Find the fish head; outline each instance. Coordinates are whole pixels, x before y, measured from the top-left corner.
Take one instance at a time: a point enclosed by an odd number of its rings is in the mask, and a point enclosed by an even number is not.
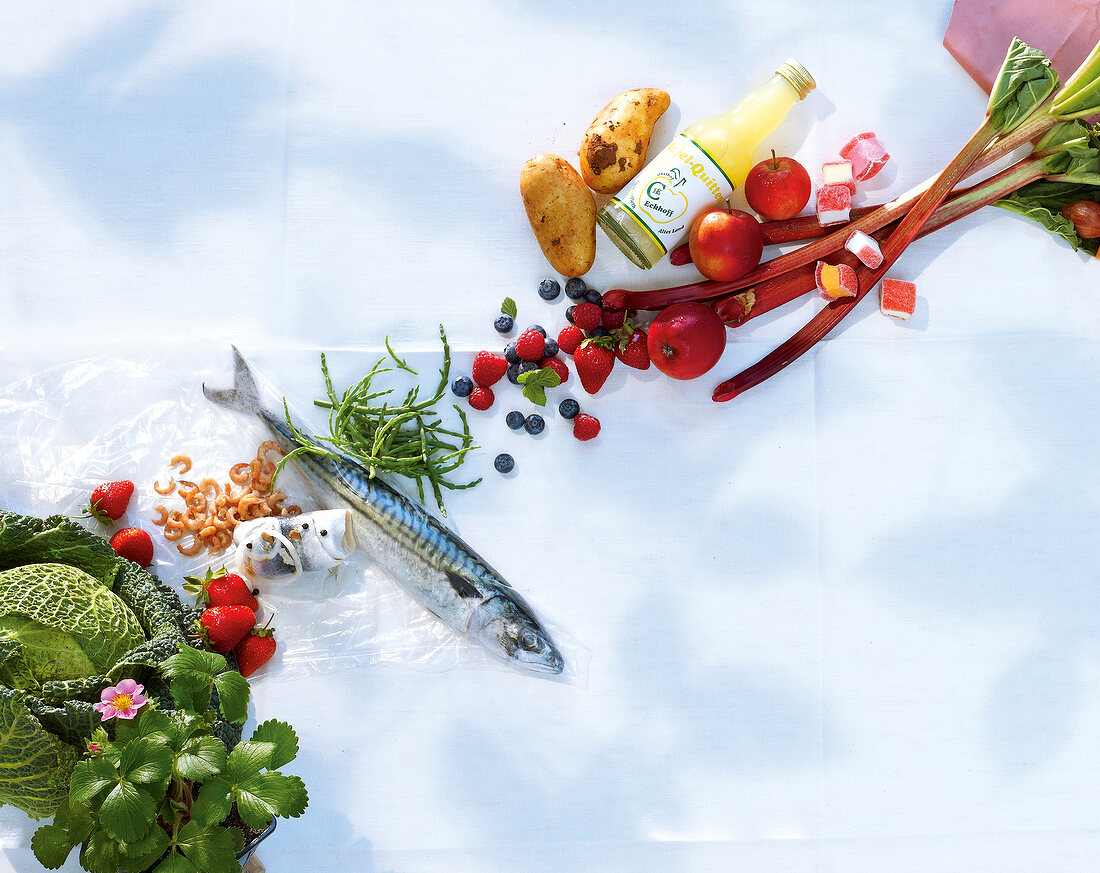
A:
[[[512,599],[497,595],[479,605],[471,621],[470,632],[489,651],[516,667],[538,673],[561,674],[565,665],[564,658],[537,620]]]
[[[339,510],[323,510],[310,513],[306,524],[311,523],[323,550],[335,561],[344,561],[355,551],[356,546],[350,512],[344,509]]]

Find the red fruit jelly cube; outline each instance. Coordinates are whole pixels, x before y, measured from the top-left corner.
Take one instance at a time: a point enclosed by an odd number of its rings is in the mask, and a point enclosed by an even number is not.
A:
[[[880,288],[880,310],[883,314],[905,320],[911,316],[915,309],[916,291],[914,283],[885,277],[882,281]]]
[[[846,185],[826,185],[817,190],[816,209],[819,222],[822,226],[849,221],[851,202],[851,193]]]
[[[883,258],[878,242],[872,237],[861,231],[854,231],[845,243],[845,248],[857,257],[861,263],[870,268],[874,269],[881,265]]]
[[[831,299],[856,296],[858,289],[858,280],[854,269],[846,264],[831,265],[823,261],[817,261],[815,273],[815,281],[818,289],[824,297]]]
[[[848,188],[851,194],[855,194],[856,190],[852,162],[848,160],[842,160],[833,162],[827,162],[822,165],[822,181],[825,186],[834,185],[842,185]]]
[[[843,146],[840,151],[841,158],[848,160],[852,163],[854,178],[859,181],[867,180],[877,174],[888,161],[890,157],[878,139],[875,133],[870,131],[859,134]]]

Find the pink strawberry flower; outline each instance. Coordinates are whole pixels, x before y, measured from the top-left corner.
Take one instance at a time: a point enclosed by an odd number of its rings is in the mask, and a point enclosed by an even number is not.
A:
[[[133,719],[138,709],[149,701],[143,694],[144,686],[128,678],[120,681],[117,686],[109,687],[103,690],[101,694],[101,702],[95,705],[96,710],[100,712],[103,721],[116,717],[124,719]]]

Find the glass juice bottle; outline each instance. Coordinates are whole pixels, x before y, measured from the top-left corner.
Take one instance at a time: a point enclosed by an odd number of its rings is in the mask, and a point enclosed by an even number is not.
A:
[[[754,90],[729,112],[697,123],[683,130],[655,159],[645,166],[625,193],[610,200],[597,214],[598,223],[616,246],[636,265],[648,270],[687,237],[693,219],[704,206],[727,198],[737,186],[741,185],[753,165],[755,152],[765,137],[777,128],[793,106],[817,86],[811,74],[796,61],[788,59],[766,83]]]

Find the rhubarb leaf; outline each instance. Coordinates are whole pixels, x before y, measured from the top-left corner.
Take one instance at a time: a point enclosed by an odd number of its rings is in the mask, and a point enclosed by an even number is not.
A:
[[[987,111],[994,128],[1004,134],[1014,129],[1053,93],[1058,83],[1058,76],[1043,52],[1028,45],[1018,38],[1014,38],[991,92]]]
[[[993,205],[1009,210],[1036,222],[1056,235],[1065,239],[1075,251],[1079,249],[1096,255],[1100,239],[1081,239],[1075,231],[1074,224],[1060,214],[1061,210],[1070,203],[1079,200],[1089,200],[1100,203],[1100,186],[1041,180],[1024,187],[1006,197],[996,201]]]
[[[1061,117],[1081,118],[1100,112],[1100,41],[1065,84],[1052,103],[1052,112]]]

